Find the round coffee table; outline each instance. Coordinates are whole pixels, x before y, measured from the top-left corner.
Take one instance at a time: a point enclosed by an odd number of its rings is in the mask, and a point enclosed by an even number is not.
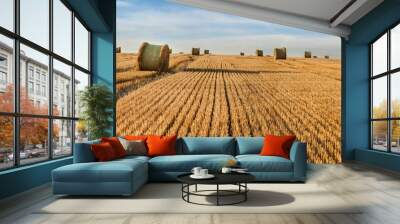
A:
[[[247,194],[249,190],[246,184],[255,180],[254,176],[250,174],[235,173],[223,174],[222,173],[212,174],[216,176],[211,179],[194,179],[190,177],[191,173],[188,174],[184,174],[177,177],[177,180],[182,183],[182,199],[189,203],[201,205],[215,205],[219,206],[228,205],[232,205],[244,202],[247,200]],[[190,200],[190,196],[216,197],[216,204],[207,204],[197,203]],[[231,197],[234,196],[240,196],[239,200],[229,203],[221,203],[221,197]],[[197,185],[215,185],[217,189],[213,190],[198,190]],[[228,190],[220,189],[220,185],[234,185],[238,186],[238,190]],[[195,186],[195,190],[190,192],[190,186]],[[210,192],[214,192],[216,194],[205,194]]]

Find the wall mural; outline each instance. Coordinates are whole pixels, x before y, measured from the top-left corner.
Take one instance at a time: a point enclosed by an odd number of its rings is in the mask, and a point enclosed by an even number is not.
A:
[[[341,163],[341,90],[340,39],[327,36],[247,19],[199,10],[161,1],[157,12],[150,10],[154,2],[131,4],[119,0],[118,13],[118,31],[117,68],[117,135],[138,135],[147,134],[189,136],[263,136],[267,134],[281,135],[294,134],[302,141],[307,142],[309,161],[316,163]],[[189,15],[196,15],[184,22],[179,18]],[[232,35],[219,42],[220,35]],[[197,29],[187,30],[186,26],[191,24]],[[269,34],[270,26],[276,26],[272,32],[278,33]],[[263,33],[255,29],[259,26],[264,29]],[[163,23],[171,23],[165,30]],[[143,16],[139,22],[134,18]],[[154,27],[150,26],[157,22],[161,23]],[[277,34],[282,38],[274,38]],[[142,24],[145,19],[148,23]]]

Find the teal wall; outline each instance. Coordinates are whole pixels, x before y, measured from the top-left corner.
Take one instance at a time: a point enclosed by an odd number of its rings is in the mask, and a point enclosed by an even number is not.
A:
[[[369,150],[370,135],[369,110],[370,105],[369,84],[369,44],[378,36],[390,27],[400,21],[400,0],[385,0],[385,1],[361,19],[351,27],[352,31],[348,40],[342,39],[342,46],[343,55],[342,62],[342,83],[343,103],[342,108],[343,112],[342,125],[342,130],[343,134],[342,138],[343,144],[342,155],[344,160],[355,160],[393,170],[399,170],[400,164],[400,157],[395,155]]]
[[[115,57],[114,53],[115,45],[116,9],[116,0],[66,0],[85,22],[92,32],[92,36],[91,40],[92,46],[92,62],[91,69],[93,74],[92,79],[92,83],[102,83],[108,86],[114,93],[115,67]],[[62,166],[72,163],[72,157],[60,159],[18,168],[0,172],[0,199],[16,194],[47,183],[51,181],[51,171],[56,168]],[[115,131],[115,121],[113,127],[109,127],[111,132]]]
[[[101,1],[102,4],[98,5],[100,11],[103,16],[105,23],[108,24],[109,30],[106,32],[93,32],[91,40],[92,40],[92,70],[93,74],[92,81],[94,83],[100,83],[108,86],[113,93],[114,99],[113,121],[113,125],[110,129],[110,134],[115,135],[116,127],[116,97],[115,84],[116,60],[115,56],[116,42],[116,4],[115,0],[113,1]]]
[[[51,171],[56,168],[62,166],[67,165],[72,163],[72,157],[57,160],[49,161],[42,163],[22,167],[10,170],[2,171],[0,174],[0,199],[22,192],[41,185],[48,183],[51,179]]]

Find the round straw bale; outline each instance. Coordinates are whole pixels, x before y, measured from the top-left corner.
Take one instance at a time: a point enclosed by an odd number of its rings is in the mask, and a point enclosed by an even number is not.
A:
[[[313,56],[313,58],[319,58],[317,56]]]
[[[263,51],[259,49],[257,49],[256,52],[256,56],[258,56],[262,57],[263,55]]]
[[[164,72],[168,70],[169,64],[169,46],[167,45],[153,45],[146,42],[144,42],[140,47],[138,53],[137,61],[139,66],[139,70],[144,71],[155,71]]]
[[[204,54],[209,54],[209,50],[207,49],[205,49],[204,52]]]
[[[243,56],[245,55],[244,52],[240,52],[240,55]]]
[[[286,60],[287,55],[286,50],[286,48],[282,47],[284,48],[274,48],[274,59],[276,60],[281,59]]]
[[[329,59],[329,56],[327,55],[324,56],[325,59]]]
[[[306,58],[311,58],[312,56],[312,55],[311,51],[305,51],[304,56]]]

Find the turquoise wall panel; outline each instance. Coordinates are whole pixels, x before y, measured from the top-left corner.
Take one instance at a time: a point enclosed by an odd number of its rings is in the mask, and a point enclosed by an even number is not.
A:
[[[342,124],[343,134],[342,138],[343,144],[342,154],[344,160],[356,160],[388,169],[395,170],[399,170],[400,164],[400,157],[392,154],[375,152],[369,149],[370,143],[370,127],[369,118],[370,114],[369,75],[369,44],[377,37],[393,25],[400,22],[400,0],[386,0],[352,26],[352,32],[348,40],[342,40],[342,46],[343,56],[342,61],[343,93],[342,97],[344,98],[342,107],[343,113]]]

